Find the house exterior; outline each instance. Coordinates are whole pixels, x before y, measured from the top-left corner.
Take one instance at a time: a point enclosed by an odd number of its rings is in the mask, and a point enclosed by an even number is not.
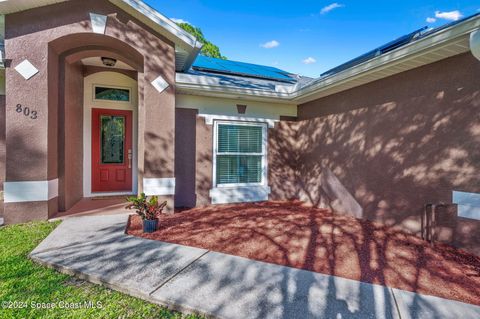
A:
[[[312,79],[268,67],[200,57],[201,44],[167,18],[139,0],[86,0],[80,1],[38,0],[0,1],[0,34],[2,67],[0,71],[0,179],[4,194],[3,217],[6,224],[49,218],[67,210],[84,197],[136,194],[158,195],[168,201],[168,208],[254,201],[298,199],[309,204],[398,227],[416,233],[421,231],[421,216],[427,203],[457,203],[459,207],[442,222],[449,242],[480,255],[480,17],[476,15],[433,30],[418,30]]]

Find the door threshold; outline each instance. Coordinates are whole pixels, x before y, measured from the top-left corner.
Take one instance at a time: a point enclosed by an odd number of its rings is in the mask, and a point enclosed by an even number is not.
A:
[[[135,196],[138,194],[131,192],[102,192],[100,193],[91,193],[89,197],[85,197],[93,200],[110,199],[120,199],[118,198],[124,199],[128,196]]]

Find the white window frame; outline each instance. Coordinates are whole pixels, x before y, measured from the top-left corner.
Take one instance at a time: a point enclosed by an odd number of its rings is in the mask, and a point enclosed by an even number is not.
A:
[[[268,123],[262,122],[229,121],[219,120],[214,120],[213,141],[213,169],[212,176],[213,188],[228,188],[256,186],[266,186],[268,179],[268,155],[267,151],[268,137],[267,138],[268,130]],[[262,159],[261,163],[262,167],[261,181],[258,183],[233,183],[217,184],[217,168],[218,142],[218,124],[251,126],[262,127],[262,154],[261,152]],[[258,153],[237,153],[243,155],[261,155]]]
[[[132,91],[130,87],[114,86],[111,85],[93,84],[92,95],[92,100],[95,102],[99,102],[97,101],[108,103],[121,103],[130,104],[132,100]],[[108,88],[117,89],[128,90],[128,101],[113,100],[103,99],[97,99],[96,96],[96,89],[97,87]]]

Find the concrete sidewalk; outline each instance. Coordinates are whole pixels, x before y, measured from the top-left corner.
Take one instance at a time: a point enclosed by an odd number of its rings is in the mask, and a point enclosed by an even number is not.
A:
[[[201,249],[134,237],[124,233],[128,215],[68,217],[37,247],[31,252],[30,257],[37,262],[57,269],[62,272],[72,274],[95,283],[99,283],[134,296],[184,312],[194,312],[221,318],[415,318],[480,318],[480,307],[463,303],[317,273],[247,259]]]

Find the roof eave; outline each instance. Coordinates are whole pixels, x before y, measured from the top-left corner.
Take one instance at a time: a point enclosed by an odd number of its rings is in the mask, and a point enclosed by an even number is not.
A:
[[[468,42],[469,34],[480,27],[480,17],[476,16],[464,22],[444,29],[425,37],[372,59],[330,76],[319,78],[300,88],[295,94],[294,100],[299,103],[304,103],[320,97],[322,92],[334,91],[334,87],[339,87],[347,82],[357,81],[356,84],[346,89],[361,85],[414,68],[441,60],[460,53],[468,52],[469,48]],[[396,72],[392,72],[383,76],[373,77],[369,80],[362,83],[358,80],[362,77],[366,77],[378,71],[379,73],[387,69],[430,54],[434,54],[435,51],[442,52],[435,58],[432,57],[431,61],[418,62],[412,63],[412,67],[399,68]],[[449,51],[448,46],[452,47]],[[322,96],[333,94],[329,93]],[[345,90],[341,89],[337,92]]]
[[[194,36],[190,34],[178,26],[178,25],[149,6],[142,1],[138,0],[109,0],[109,1],[139,20],[168,39],[185,51],[189,53],[185,63],[176,71],[184,71],[188,70],[200,51],[201,45]]]
[[[227,98],[240,98],[250,100],[275,102],[278,103],[292,103],[290,97],[292,93],[284,92],[277,92],[269,90],[250,88],[242,88],[218,84],[213,81],[208,81],[207,77],[198,76],[194,76],[192,81],[192,76],[181,73],[176,73],[176,92],[182,94],[187,94],[209,96]]]
[[[149,6],[142,1],[138,0],[108,0],[136,18],[150,26],[154,24],[154,30],[160,33],[173,42],[187,46],[193,50],[196,44],[197,40],[195,37],[182,29],[178,25]],[[162,30],[158,30],[160,26]]]
[[[177,87],[186,93],[215,96],[225,96],[223,95],[248,97],[252,99],[270,99],[278,102],[302,104],[318,98],[333,94],[380,79],[444,59],[456,55],[470,51],[469,38],[470,33],[480,28],[480,17],[476,16],[463,22],[444,29],[401,47],[330,76],[319,78],[301,87],[296,87],[292,91],[279,93],[270,91],[240,88],[235,88],[206,81],[202,83],[195,83],[186,78],[180,79],[177,73]]]
[[[149,6],[140,0],[109,0],[110,2],[145,24],[172,42],[184,51],[188,53],[188,57],[182,65],[176,71],[184,71],[188,70],[200,51],[201,46],[195,37],[182,29],[178,25]],[[26,0],[21,2],[11,1],[0,1],[0,14],[8,14],[67,1],[68,0]]]
[[[185,62],[182,69],[177,71],[188,71],[191,67],[199,54],[203,46],[203,44],[197,41],[191,53],[188,58]]]

